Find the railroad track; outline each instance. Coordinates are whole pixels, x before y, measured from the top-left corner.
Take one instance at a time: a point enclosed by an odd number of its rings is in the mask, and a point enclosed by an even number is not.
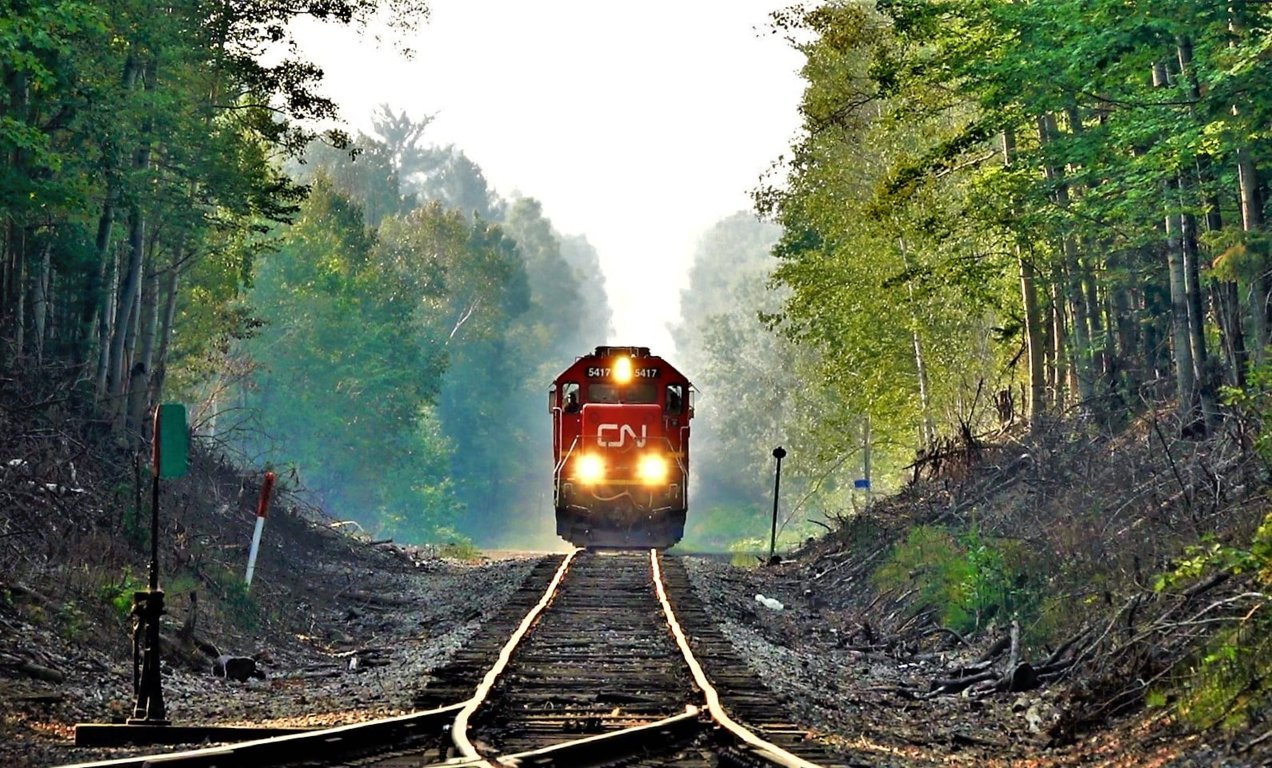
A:
[[[410,768],[426,765],[477,766],[785,766],[807,768],[839,764],[788,717],[724,638],[694,596],[681,561],[655,552],[581,552],[544,559],[484,632],[425,681],[414,699],[421,712],[387,720],[184,753],[82,764],[78,768],[140,768],[144,766],[341,765]]]

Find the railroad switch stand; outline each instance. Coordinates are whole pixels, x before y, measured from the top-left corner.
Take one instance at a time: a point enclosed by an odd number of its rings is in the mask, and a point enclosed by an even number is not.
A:
[[[164,592],[158,589],[135,592],[131,614],[134,620],[133,643],[133,679],[136,698],[132,717],[126,721],[131,725],[169,725],[163,696],[160,663],[160,618],[164,613]]]

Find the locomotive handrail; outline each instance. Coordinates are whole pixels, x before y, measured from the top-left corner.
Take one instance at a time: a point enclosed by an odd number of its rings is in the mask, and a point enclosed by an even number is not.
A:
[[[569,448],[556,464],[554,468],[554,477],[558,477],[566,462],[573,452],[581,437],[576,435]]]

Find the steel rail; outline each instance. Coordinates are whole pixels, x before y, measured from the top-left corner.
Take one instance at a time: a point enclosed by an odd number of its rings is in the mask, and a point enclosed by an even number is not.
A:
[[[148,755],[69,765],[61,768],[220,768],[247,764],[262,765],[333,756],[436,728],[440,736],[442,724],[453,714],[450,737],[460,755],[444,762],[448,766],[537,766],[578,765],[582,759],[616,755],[627,749],[632,755],[644,748],[647,735],[661,733],[683,735],[702,729],[699,707],[689,705],[684,713],[640,726],[556,744],[532,751],[502,756],[493,761],[480,755],[467,735],[469,719],[479,708],[510,661],[514,651],[552,601],[579,548],[574,550],[562,562],[541,599],[521,622],[472,696],[467,701],[428,711],[285,736],[166,754]],[[748,747],[756,757],[782,768],[822,768],[766,741],[733,720],[722,707],[719,696],[694,655],[667,597],[657,550],[650,550],[650,560],[656,593],[668,625],[699,689],[704,693],[710,717]]]
[[[576,548],[567,555],[561,564],[540,601],[524,618],[516,631],[502,649],[495,664],[486,674],[471,698],[465,702],[454,720],[451,733],[454,744],[464,759],[469,760],[481,759],[479,754],[467,736],[468,721],[483,702],[496,681],[507,665],[513,652],[555,595],[557,587],[563,578],[576,554],[581,550]]]
[[[821,768],[819,766],[790,753],[773,744],[762,739],[732,719],[721,705],[719,695],[708,679],[689,646],[688,641],[672,609],[664,588],[657,550],[650,550],[650,558],[654,576],[654,584],[667,621],[698,686],[705,694],[709,711],[713,719],[736,737],[754,749],[762,758],[783,768]]]
[[[579,766],[592,761],[610,759],[620,754],[626,757],[646,747],[640,742],[648,736],[663,735],[686,736],[700,733],[705,729],[700,720],[700,708],[689,704],[684,713],[639,726],[560,743],[534,750],[496,757],[497,765],[512,768],[544,768],[548,766]],[[492,765],[486,759],[471,760],[465,759],[457,762],[453,760],[445,763],[448,768],[475,768]]]
[[[442,725],[449,721],[449,715],[461,708],[460,703],[432,710],[285,736],[279,736],[214,747],[162,754],[155,754],[68,765],[61,768],[146,768],[150,766],[181,766],[185,768],[200,766],[227,768],[231,766],[275,764],[332,755],[339,752],[360,749],[391,739],[428,731],[432,727],[440,735]]]

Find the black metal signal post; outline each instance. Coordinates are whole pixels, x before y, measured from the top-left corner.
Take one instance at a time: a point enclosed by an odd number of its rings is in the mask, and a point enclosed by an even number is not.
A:
[[[158,545],[160,488],[160,477],[179,477],[186,473],[188,465],[188,430],[184,405],[164,404],[156,407],[153,424],[151,554],[148,571],[148,591],[135,591],[132,612],[134,619],[133,645],[134,665],[133,679],[136,701],[132,717],[127,720],[128,724],[168,725],[162,688],[160,646],[160,620],[164,612],[164,593],[159,588],[159,549]]]
[[[775,565],[775,544],[779,501],[780,483],[781,463],[787,452],[780,446],[773,450],[772,454],[777,461],[776,466],[775,483],[771,532],[770,553],[767,561],[769,565]]]
[[[127,720],[128,724],[168,725],[163,696],[160,663],[160,618],[164,614],[163,593],[159,588],[158,534],[159,520],[161,443],[161,409],[156,407],[153,427],[151,545],[151,556],[148,569],[148,591],[136,591],[131,613],[134,619],[133,644],[133,677],[136,700],[132,717]]]

